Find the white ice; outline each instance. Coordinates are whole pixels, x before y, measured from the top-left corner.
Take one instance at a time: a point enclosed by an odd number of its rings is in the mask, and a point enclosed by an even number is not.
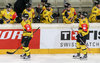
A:
[[[19,57],[21,56],[15,54],[13,55],[0,55],[0,63],[100,63],[100,54],[96,54],[92,55],[94,54],[89,54],[88,56],[88,60],[84,61],[86,60],[73,59],[72,56],[74,54],[46,54],[48,55],[42,54],[35,54],[31,55],[31,59],[27,60],[25,60]]]

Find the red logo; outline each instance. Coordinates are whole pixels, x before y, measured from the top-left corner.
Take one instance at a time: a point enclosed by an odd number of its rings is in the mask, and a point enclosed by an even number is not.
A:
[[[23,31],[22,29],[3,29],[5,30],[0,30],[0,49],[16,49],[18,47],[20,47],[18,46],[22,43],[21,42]],[[40,49],[40,30],[39,30],[32,36],[34,36],[30,42],[29,48],[30,47],[32,49]],[[35,30],[34,28],[33,33]]]
[[[71,40],[76,40],[77,38],[76,37],[78,33],[78,31],[74,31],[76,32],[72,31],[71,36]]]

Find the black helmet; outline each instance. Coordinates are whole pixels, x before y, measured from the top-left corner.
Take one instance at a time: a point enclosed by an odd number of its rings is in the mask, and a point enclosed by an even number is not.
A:
[[[82,11],[82,15],[86,17],[88,16],[88,13],[84,11],[83,13]]]
[[[41,0],[41,2],[43,2],[47,3],[48,0]]]
[[[100,0],[95,0],[97,1],[94,1],[95,6],[96,5],[100,4]]]
[[[46,7],[51,7],[51,4],[49,3],[45,3],[45,7],[48,8]]]
[[[29,18],[29,15],[26,13],[25,13],[21,16],[27,19]]]
[[[12,5],[9,3],[6,5],[6,8],[11,8]]]
[[[64,7],[67,8],[71,7],[71,4],[70,3],[66,3],[65,2]]]
[[[32,4],[28,3],[26,4],[26,8],[28,8],[32,6],[30,5]]]

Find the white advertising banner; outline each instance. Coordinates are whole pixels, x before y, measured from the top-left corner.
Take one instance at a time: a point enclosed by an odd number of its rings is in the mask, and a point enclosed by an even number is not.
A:
[[[67,28],[59,29],[61,28],[56,29],[58,28],[52,29],[41,29],[41,31],[40,35],[41,33],[40,38],[40,49],[58,49],[71,48],[75,48],[76,46],[76,37],[78,29],[76,26],[76,28],[72,28],[74,29],[76,33],[74,33],[71,29],[71,27]],[[87,46],[90,48],[100,48],[100,29],[99,28],[95,28],[94,30],[94,28],[90,28],[88,37],[87,38]]]

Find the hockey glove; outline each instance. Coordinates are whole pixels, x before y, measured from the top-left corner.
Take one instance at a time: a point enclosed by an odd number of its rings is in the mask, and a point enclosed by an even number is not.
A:
[[[95,19],[100,20],[100,15],[95,17],[97,18]]]
[[[55,13],[50,17],[55,19],[55,18],[59,16]]]
[[[77,18],[75,19],[76,23],[79,23],[79,19]]]
[[[78,38],[79,38],[83,37],[81,33],[76,36]]]
[[[4,23],[2,18],[1,20],[0,18],[0,24],[3,24]]]
[[[6,21],[9,19],[6,19],[3,15],[3,19]]]

